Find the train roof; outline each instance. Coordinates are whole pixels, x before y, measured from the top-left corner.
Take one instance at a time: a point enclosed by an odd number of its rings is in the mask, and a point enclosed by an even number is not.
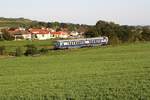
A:
[[[56,40],[56,42],[62,42],[71,41],[75,41],[86,40],[99,39],[103,39],[105,36],[101,37],[97,37],[93,38],[84,38],[76,39],[64,40]]]

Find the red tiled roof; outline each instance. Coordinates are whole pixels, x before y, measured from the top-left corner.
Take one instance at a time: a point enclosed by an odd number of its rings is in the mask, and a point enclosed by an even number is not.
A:
[[[61,31],[57,32],[53,32],[50,34],[53,34],[56,35],[54,34],[59,35],[65,35],[65,32]]]
[[[13,30],[9,31],[7,31],[11,34],[31,34],[31,33],[27,31],[16,30],[12,31]]]
[[[29,32],[31,32],[33,34],[49,34],[51,32],[45,29],[30,29]]]

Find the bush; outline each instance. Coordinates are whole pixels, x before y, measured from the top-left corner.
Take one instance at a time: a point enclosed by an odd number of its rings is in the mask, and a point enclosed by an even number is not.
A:
[[[117,45],[122,43],[121,42],[117,36],[112,36],[109,40],[109,44],[113,45]]]
[[[27,49],[25,53],[26,57],[27,56],[31,55],[32,56],[39,53],[37,47],[33,45],[26,45]]]
[[[16,47],[15,56],[19,56],[18,57],[23,55],[23,51],[22,51],[21,47],[18,47],[17,49]]]
[[[4,41],[4,38],[0,38],[0,41]]]
[[[9,54],[7,55],[12,56],[16,56],[16,52],[12,51],[7,53]]]
[[[5,29],[2,30],[3,34],[3,39],[6,40],[14,40],[14,37]]]
[[[40,51],[41,54],[44,54],[48,53],[48,49],[46,48],[42,48]]]
[[[0,55],[4,55],[6,53],[5,50],[6,50],[5,46],[0,46]]]

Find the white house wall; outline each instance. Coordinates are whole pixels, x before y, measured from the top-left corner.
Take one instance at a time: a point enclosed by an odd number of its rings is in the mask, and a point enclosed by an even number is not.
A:
[[[31,39],[32,38],[31,34],[24,34],[22,35],[24,39]]]
[[[37,34],[37,39],[42,40],[44,40],[51,39],[51,35],[49,34]]]

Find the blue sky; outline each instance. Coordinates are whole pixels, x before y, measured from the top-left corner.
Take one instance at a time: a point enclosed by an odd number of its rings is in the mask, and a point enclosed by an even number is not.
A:
[[[3,17],[22,17],[43,21],[50,21],[69,22],[83,24],[94,24],[99,20],[113,21],[114,22],[119,24],[138,25],[150,25],[150,0],[0,0],[0,16]]]

